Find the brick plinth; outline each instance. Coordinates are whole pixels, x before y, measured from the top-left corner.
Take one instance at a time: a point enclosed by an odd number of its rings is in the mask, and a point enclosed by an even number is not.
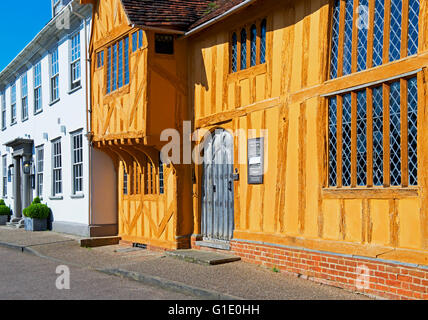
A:
[[[254,243],[245,241],[233,240],[231,244],[231,249],[230,253],[240,256],[243,261],[260,265],[271,269],[275,268],[282,272],[298,276],[320,283],[346,289],[350,291],[363,293],[367,295],[391,299],[428,299],[428,268],[409,264],[371,258],[359,257],[305,249]],[[196,245],[196,239],[192,237],[192,248],[207,250]]]

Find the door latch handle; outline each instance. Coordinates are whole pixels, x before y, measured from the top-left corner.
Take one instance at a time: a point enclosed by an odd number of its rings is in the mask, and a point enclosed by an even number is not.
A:
[[[228,183],[229,189],[228,187],[229,191],[232,191],[233,187],[232,185],[232,181],[228,181],[230,182]]]
[[[217,186],[213,185],[213,192],[216,192],[216,187]]]

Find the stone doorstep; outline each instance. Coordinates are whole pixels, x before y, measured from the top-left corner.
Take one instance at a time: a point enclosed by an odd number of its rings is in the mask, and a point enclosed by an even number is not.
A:
[[[98,247],[106,246],[115,245],[119,244],[121,237],[100,237],[88,238],[79,240],[81,248],[82,247],[87,247],[91,248]]]
[[[192,250],[177,250],[175,251],[167,251],[166,255],[183,260],[188,262],[206,265],[216,265],[234,262],[242,260],[240,257],[227,254],[220,253],[208,251]]]

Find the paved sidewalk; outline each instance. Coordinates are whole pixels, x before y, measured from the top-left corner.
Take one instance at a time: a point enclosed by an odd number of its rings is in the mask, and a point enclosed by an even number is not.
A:
[[[0,245],[6,246],[35,254],[41,257],[71,266],[78,266],[93,269],[109,274],[133,279],[148,284],[192,295],[199,298],[212,299],[289,300],[352,300],[369,299],[362,295],[351,293],[341,289],[317,284],[313,282],[284,274],[280,274],[261,267],[241,262],[235,262],[221,265],[209,266],[191,263],[167,256],[163,253],[140,249],[133,249],[118,245],[88,249],[79,247],[78,237],[49,232],[30,233],[23,230],[0,227]]]

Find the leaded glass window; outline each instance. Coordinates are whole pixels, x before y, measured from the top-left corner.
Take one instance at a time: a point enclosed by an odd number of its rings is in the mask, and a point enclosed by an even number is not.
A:
[[[243,70],[247,68],[247,33],[245,29],[242,29],[241,32],[241,57],[240,55],[241,63],[241,70]]]
[[[409,3],[409,13],[408,36],[408,56],[413,55],[417,53],[418,49],[419,27],[418,28],[419,18],[420,4],[420,0],[410,0]]]
[[[351,94],[349,93],[344,95],[342,101],[342,186],[351,186],[351,125],[352,109],[351,98]]]
[[[237,37],[236,33],[233,33],[232,38],[232,72],[237,72],[238,64],[238,59],[237,55],[238,51],[237,45]]]
[[[331,53],[330,74],[330,78],[336,78],[338,74],[338,54],[339,40],[340,6],[340,0],[335,0],[334,4],[332,22],[332,30],[331,49]]]
[[[338,98],[334,97],[329,99],[329,185],[333,187],[337,186],[337,99]]]
[[[408,121],[408,163],[409,185],[418,185],[418,169],[417,136],[418,132],[417,125],[418,116],[417,115],[418,100],[417,89],[417,78],[413,77],[407,81],[407,91]]]
[[[251,59],[250,64],[251,66],[255,66],[257,62],[257,27],[254,25],[252,25],[251,30],[251,37],[250,56]]]
[[[260,44],[260,63],[262,64],[266,63],[266,39],[267,27],[267,23],[266,19],[264,19],[261,24],[261,34],[260,39],[261,37]]]
[[[418,185],[418,143],[417,139],[418,131],[418,87],[416,75],[397,79],[365,88],[360,88],[328,97],[328,183],[330,187],[405,187]],[[341,127],[339,127],[338,117],[341,113]],[[403,161],[409,161],[407,166],[402,165]],[[342,166],[341,170],[337,170],[340,162]],[[406,121],[405,126],[401,121]],[[405,135],[408,139],[402,139]],[[388,156],[384,157],[387,151]],[[367,171],[371,169],[371,174]]]
[[[345,20],[344,40],[343,63],[343,75],[347,75],[351,73],[352,61],[352,43],[353,21],[353,1],[348,0],[346,1]]]
[[[358,0],[358,8],[354,8],[355,0],[335,0],[332,5],[330,64],[330,79],[365,70],[369,67],[376,67],[386,63],[398,60],[417,53],[418,49],[420,0],[408,0],[408,17],[403,15],[403,0],[392,0],[388,1],[389,11],[385,5],[385,0]],[[373,33],[373,41],[369,49],[368,32],[372,27]],[[371,61],[367,60],[369,52],[373,53]],[[353,61],[353,50],[356,50],[356,61]],[[372,18],[370,13],[371,8],[375,10]],[[402,38],[403,31],[407,32],[407,36]],[[384,48],[384,43],[387,43],[387,48]],[[407,21],[403,21],[405,16]],[[384,24],[389,21],[389,25]],[[386,13],[390,16],[385,17]]]
[[[402,0],[391,0],[390,26],[390,30],[389,53],[389,60],[394,61],[400,59],[401,45],[401,34],[402,12]]]
[[[374,186],[382,186],[384,181],[383,176],[383,116],[383,91],[382,86],[373,88],[372,93],[373,107],[372,105],[373,115],[373,178],[373,182]]]
[[[357,186],[365,186],[367,183],[367,102],[366,91],[362,90],[357,92],[357,161]]]

